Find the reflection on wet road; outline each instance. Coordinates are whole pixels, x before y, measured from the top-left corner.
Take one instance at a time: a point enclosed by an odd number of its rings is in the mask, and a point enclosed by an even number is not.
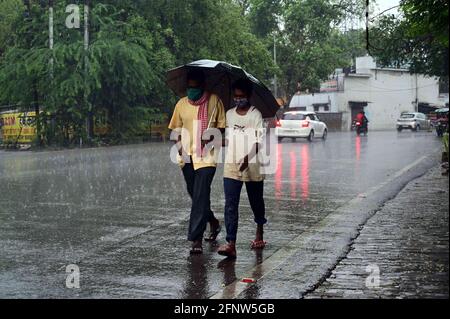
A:
[[[205,245],[204,256],[189,256],[186,235],[190,203],[180,170],[168,160],[170,144],[152,144],[101,149],[35,153],[0,153],[0,297],[125,298],[208,298],[271,255],[295,237],[316,224],[336,208],[373,186],[384,181],[397,171],[439,147],[439,141],[430,133],[371,132],[369,137],[358,137],[350,133],[331,133],[327,141],[318,140],[311,144],[306,141],[291,142],[287,140],[277,146],[277,172],[268,176],[265,185],[268,224],[266,230],[266,238],[269,244],[263,253],[250,250],[249,243],[255,232],[250,206],[245,194],[241,198],[237,261],[225,261],[216,253],[217,245],[224,243],[224,231],[219,236],[218,243]],[[219,166],[214,182],[212,193],[212,208],[222,221],[224,198],[221,176],[224,170]],[[81,290],[65,289],[65,266],[77,263],[81,272]],[[258,298],[258,284],[245,292],[249,297]]]
[[[290,199],[300,198],[303,202],[307,200],[309,196],[309,164],[310,160],[309,153],[309,145],[306,144],[299,146],[299,150],[293,149],[286,145],[279,144],[277,149],[278,155],[278,161],[277,170],[275,176],[275,191],[278,200],[282,198],[283,192],[282,184],[283,180],[283,154],[285,153],[282,148],[288,148],[289,156],[288,158],[289,166]],[[297,172],[298,165],[300,170]]]

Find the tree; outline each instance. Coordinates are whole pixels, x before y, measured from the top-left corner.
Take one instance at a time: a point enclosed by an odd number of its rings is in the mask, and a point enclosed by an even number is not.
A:
[[[13,26],[14,21],[17,19],[20,14],[23,5],[21,0],[2,0],[0,3],[0,56],[2,55],[10,41],[9,37],[12,32]]]
[[[112,135],[115,141],[119,142],[139,133],[147,114],[162,111],[169,112],[175,103],[175,97],[165,85],[165,72],[177,65],[204,58],[223,60],[240,65],[261,79],[269,78],[275,69],[271,56],[264,43],[253,34],[247,20],[241,16],[240,7],[232,0],[215,1],[209,0],[182,1],[178,0],[131,1],[102,0],[92,2],[90,14],[90,40],[89,51],[83,48],[83,29],[68,29],[65,25],[65,0],[56,0],[55,5],[55,45],[51,51],[48,47],[48,9],[34,1],[29,3],[30,13],[26,18],[21,14],[15,20],[11,40],[0,63],[0,103],[21,104],[25,109],[34,104],[44,111],[42,118],[43,133],[46,141],[66,144],[75,143],[87,137],[86,119],[97,113],[108,112],[112,127]],[[80,5],[82,18],[84,7]]]
[[[427,40],[431,42],[434,42],[448,48],[449,46],[449,5],[448,1],[442,0],[403,0],[401,3],[401,8],[408,23],[409,32],[408,33],[409,36]]]
[[[250,72],[264,81],[268,81],[275,69],[271,53],[267,50],[264,42],[256,37],[252,32],[249,21],[242,16],[242,8],[233,0],[216,1],[212,0],[198,0],[184,1],[180,0],[164,1],[156,0],[149,6],[142,3],[140,10],[145,18],[160,26],[166,42],[166,46],[175,58],[176,64],[180,65],[195,60],[207,58],[225,61],[243,66]]]
[[[266,38],[272,35],[273,32],[279,30],[279,25],[282,13],[283,5],[281,0],[252,0],[249,4],[248,13],[247,18],[248,16],[253,33],[260,38]]]
[[[356,2],[352,1],[299,0],[287,2],[283,9],[284,29],[278,43],[279,51],[279,59],[284,62],[280,66],[282,70],[281,82],[285,92],[289,95],[299,90],[317,91],[320,86],[320,82],[324,80],[338,68],[349,66],[354,58],[364,52],[361,31],[352,30],[345,32],[340,31],[339,25],[346,17],[348,11],[355,10],[355,12],[362,8],[354,8]]]
[[[420,73],[435,76],[448,77],[449,43],[449,36],[448,15],[449,5],[447,0],[405,0],[401,2],[401,10],[404,16],[401,20],[391,16],[387,16],[380,19],[372,31],[371,41],[374,54],[382,65],[406,66],[410,68],[411,72]]]
[[[267,84],[276,74],[286,95],[294,94],[300,82],[302,89],[317,90],[321,84],[336,68],[350,65],[353,59],[364,52],[362,31],[342,29],[342,22],[354,16],[360,16],[365,4],[358,0],[170,0],[103,0],[91,1],[89,50],[83,47],[83,29],[68,29],[65,25],[67,0],[55,0],[55,44],[53,49],[48,49],[48,13],[46,1],[25,1],[25,7],[20,0],[4,0],[2,16],[10,18],[0,23],[1,30],[10,30],[7,40],[3,40],[4,51],[0,58],[0,104],[19,104],[26,108],[33,107],[42,110],[42,124],[47,142],[72,143],[87,137],[87,118],[108,112],[112,127],[112,135],[118,143],[140,132],[142,120],[150,113],[163,112],[170,113],[177,98],[165,85],[165,70],[199,59],[223,60],[241,66]],[[274,62],[272,54],[274,38],[278,53],[278,67]],[[74,4],[83,4],[84,0],[73,0]],[[82,18],[84,7],[80,5]]]
[[[31,4],[31,19],[20,19],[16,28],[17,40],[12,47],[8,48],[0,65],[0,84],[3,89],[0,93],[0,100],[22,105],[24,107],[35,104],[41,105],[43,110],[42,123],[45,129],[43,133],[48,142],[52,136],[59,143],[73,143],[86,138],[86,121],[90,111],[97,112],[107,108],[112,120],[113,136],[118,140],[123,138],[137,126],[135,120],[141,118],[149,108],[152,96],[157,101],[164,79],[159,75],[174,62],[165,47],[158,47],[158,35],[147,32],[147,26],[143,18],[132,14],[126,14],[110,5],[97,4],[91,10],[91,43],[88,51],[84,50],[82,33],[75,29],[70,30],[65,27],[65,1],[58,1],[55,6],[55,29],[59,31],[53,51],[47,48],[47,10],[35,4]],[[50,71],[50,59],[54,60]],[[86,60],[88,64],[85,69]]]

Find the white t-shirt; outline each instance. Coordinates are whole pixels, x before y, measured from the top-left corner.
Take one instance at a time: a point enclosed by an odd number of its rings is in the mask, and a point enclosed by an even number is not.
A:
[[[261,112],[252,106],[248,111],[246,115],[241,115],[237,113],[236,108],[229,110],[226,114],[226,120],[227,124],[226,135],[228,142],[225,155],[224,177],[247,182],[253,181],[258,182],[264,180],[264,175],[262,171],[258,155],[250,159],[248,168],[242,172],[239,171],[243,158],[250,153],[255,143],[262,143],[263,131],[263,120]]]

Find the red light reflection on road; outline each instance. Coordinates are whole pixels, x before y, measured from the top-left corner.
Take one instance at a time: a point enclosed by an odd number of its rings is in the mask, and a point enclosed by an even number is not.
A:
[[[357,136],[356,139],[355,147],[356,151],[356,159],[358,163],[360,161],[361,151],[361,137],[359,136]]]
[[[291,198],[296,198],[297,186],[296,188],[297,178],[297,172],[296,174],[297,164],[296,155],[294,151],[290,152],[290,180],[291,194]]]
[[[302,198],[303,200],[307,200],[309,196],[309,159],[309,145],[303,145],[301,151],[301,184]]]
[[[282,177],[283,171],[282,150],[282,144],[278,144],[276,152],[277,152],[277,166],[275,176],[275,196],[277,200],[281,199],[282,193]]]

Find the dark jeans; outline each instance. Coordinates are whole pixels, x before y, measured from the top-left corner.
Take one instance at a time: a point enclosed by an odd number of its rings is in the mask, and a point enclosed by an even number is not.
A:
[[[224,178],[225,204],[225,222],[227,234],[226,240],[229,242],[232,241],[236,241],[237,236],[239,213],[238,211],[241,191],[244,182],[228,178]],[[265,216],[265,205],[263,196],[264,186],[264,181],[259,182],[245,182],[249,200],[254,216],[254,220],[256,224],[263,225],[267,223]]]
[[[188,238],[189,241],[202,240],[205,229],[208,222],[215,220],[214,214],[211,210],[210,205],[210,199],[211,185],[217,168],[212,167],[202,168],[198,170],[194,170],[192,163],[186,163],[182,170],[186,183],[188,192],[192,200]]]

